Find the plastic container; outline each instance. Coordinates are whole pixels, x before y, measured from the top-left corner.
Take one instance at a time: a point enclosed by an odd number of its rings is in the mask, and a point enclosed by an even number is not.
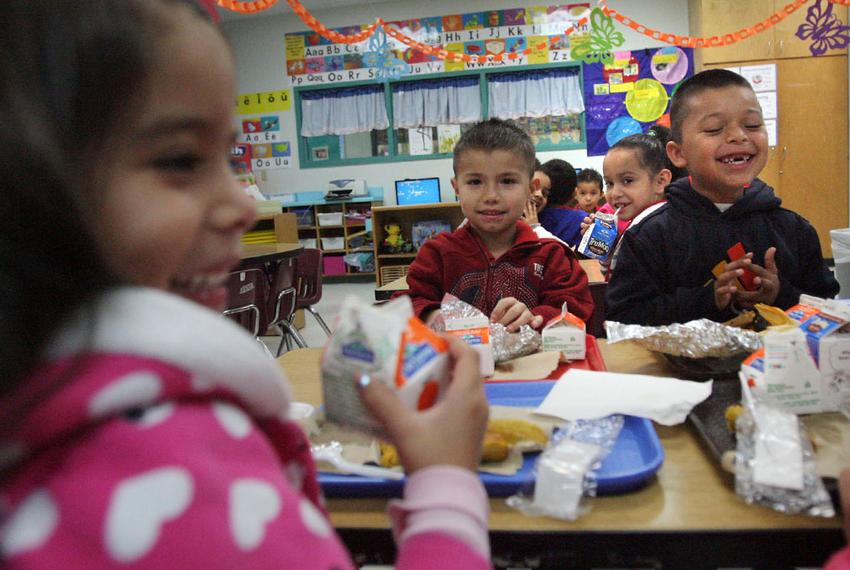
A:
[[[345,275],[345,266],[343,256],[339,255],[327,255],[323,257],[323,274],[326,276],[341,275]]]
[[[830,230],[831,244],[833,256],[835,264],[835,276],[841,287],[837,298],[844,299],[850,298],[850,228]]]
[[[314,225],[314,213],[312,208],[309,207],[305,208],[294,208],[290,211],[296,215],[297,225],[300,226],[310,226]]]
[[[341,212],[331,212],[327,213],[318,213],[318,222],[319,226],[328,226],[341,225],[343,216]]]
[[[323,250],[335,250],[344,249],[344,237],[321,237],[322,247]]]
[[[300,245],[305,249],[317,249],[317,240],[314,238],[303,238],[298,240]]]

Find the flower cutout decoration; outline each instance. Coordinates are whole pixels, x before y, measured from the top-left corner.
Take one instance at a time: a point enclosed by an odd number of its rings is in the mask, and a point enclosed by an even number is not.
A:
[[[376,80],[383,83],[399,78],[404,75],[408,74],[410,69],[408,64],[395,56],[388,42],[386,34],[382,28],[378,28],[369,40],[369,51],[364,55],[363,60],[365,65],[376,69],[375,76]]]
[[[816,0],[815,4],[810,7],[807,11],[805,22],[798,27],[795,35],[802,40],[811,39],[812,43],[809,49],[814,56],[822,55],[829,49],[844,49],[850,44],[849,26],[843,24],[833,12],[833,5],[827,0]]]
[[[593,8],[590,19],[591,29],[589,36],[581,37],[574,37],[571,42],[571,57],[575,60],[581,60],[587,63],[601,62],[606,63],[612,63],[614,59],[612,49],[622,45],[625,41],[623,34],[615,29],[613,19],[598,8]]]

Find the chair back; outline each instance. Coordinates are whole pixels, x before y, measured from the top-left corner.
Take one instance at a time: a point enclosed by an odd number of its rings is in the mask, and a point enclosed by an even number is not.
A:
[[[313,305],[319,302],[322,297],[322,288],[323,254],[321,250],[317,249],[304,249],[299,255],[297,259],[297,270],[296,285],[298,301],[297,302],[297,309],[305,308]]]
[[[297,268],[300,264],[300,258],[285,258],[278,263],[275,269],[268,298],[268,312],[270,316],[269,327],[281,321],[290,319],[296,310],[297,296],[295,285]]]
[[[267,302],[268,284],[265,272],[256,268],[250,268],[229,273],[227,284],[228,294],[228,302],[223,314],[256,336],[265,331],[267,325],[265,308]]]

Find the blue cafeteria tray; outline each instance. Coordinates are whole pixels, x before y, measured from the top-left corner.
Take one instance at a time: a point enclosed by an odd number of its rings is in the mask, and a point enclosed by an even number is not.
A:
[[[613,494],[629,492],[640,488],[658,471],[664,459],[664,451],[650,420],[626,415],[625,423],[612,452],[606,457],[598,474],[597,494]],[[402,493],[404,482],[357,476],[326,473],[319,473],[319,481],[326,497],[333,498],[399,497]],[[527,382],[507,382],[485,385],[490,404],[521,407],[536,407],[548,393],[554,381]],[[523,466],[517,473],[507,476],[481,473],[480,477],[490,497],[512,496],[523,484],[532,480],[534,463],[538,453],[525,454]]]

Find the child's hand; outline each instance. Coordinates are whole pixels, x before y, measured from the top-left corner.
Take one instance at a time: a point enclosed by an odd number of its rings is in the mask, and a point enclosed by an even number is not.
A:
[[[517,332],[522,325],[527,324],[536,329],[540,327],[543,323],[543,316],[534,316],[525,304],[512,297],[507,297],[499,300],[496,306],[492,311],[490,320],[495,323],[499,323],[505,326],[508,332]]]
[[[482,441],[487,422],[489,409],[480,374],[478,353],[457,337],[443,335],[449,344],[451,378],[444,399],[428,410],[418,412],[408,409],[389,387],[378,381],[371,382],[360,390],[361,399],[372,414],[386,427],[392,443],[397,447],[400,459],[408,476],[419,469],[435,465],[451,465],[477,471],[480,458]]]
[[[715,278],[714,289],[715,304],[719,310],[725,310],[739,291],[738,285],[736,279],[740,277],[744,274],[744,268],[749,268],[751,264],[752,253],[748,253],[746,256],[741,258],[726,265],[724,271]]]
[[[584,218],[580,226],[580,231],[581,235],[584,235],[589,227],[592,225],[595,219],[595,213],[589,215]]]
[[[526,223],[531,224],[535,224],[539,223],[537,206],[533,200],[529,199],[526,203],[523,212],[523,216]]]
[[[750,308],[757,303],[772,305],[779,293],[780,285],[778,271],[775,261],[776,247],[771,247],[765,252],[764,267],[752,263],[752,254],[744,258],[747,263],[744,267],[755,275],[753,282],[758,288],[753,291],[740,290],[737,294],[737,298],[741,307]]]

